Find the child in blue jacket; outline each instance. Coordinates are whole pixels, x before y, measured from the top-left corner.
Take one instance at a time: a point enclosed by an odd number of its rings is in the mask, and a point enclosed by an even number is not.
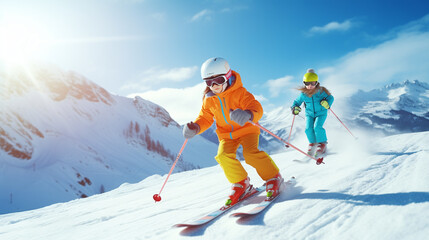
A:
[[[308,154],[317,157],[325,153],[327,148],[327,139],[326,132],[323,125],[327,117],[327,113],[334,100],[334,98],[327,89],[319,84],[317,75],[313,69],[308,69],[306,73],[303,78],[304,87],[297,89],[301,91],[301,93],[295,100],[291,108],[294,115],[298,115],[301,110],[300,106],[304,101],[306,117],[306,127],[305,132],[309,142]],[[317,147],[316,154],[313,153]]]

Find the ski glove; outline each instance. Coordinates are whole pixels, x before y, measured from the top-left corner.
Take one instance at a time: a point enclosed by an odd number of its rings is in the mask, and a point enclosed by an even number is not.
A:
[[[320,103],[325,109],[329,109],[330,107],[328,102],[324,99],[320,101]]]
[[[184,126],[183,131],[183,136],[187,139],[189,139],[193,137],[199,132],[200,128],[198,124],[191,121]]]
[[[253,115],[250,110],[246,110],[236,109],[230,112],[230,119],[235,122],[241,126],[244,126],[246,122],[250,121],[253,117]]]
[[[297,115],[298,115],[301,110],[302,109],[298,106],[295,106],[291,108],[292,110],[292,114]]]

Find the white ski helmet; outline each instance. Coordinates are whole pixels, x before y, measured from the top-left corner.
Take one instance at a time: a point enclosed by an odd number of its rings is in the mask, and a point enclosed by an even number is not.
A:
[[[224,74],[222,75],[227,75],[227,78],[229,78],[231,74],[231,70],[228,63],[225,59],[218,57],[214,57],[216,58],[211,58],[207,60],[202,64],[201,69],[201,75],[202,79],[210,78],[211,77],[217,75]]]

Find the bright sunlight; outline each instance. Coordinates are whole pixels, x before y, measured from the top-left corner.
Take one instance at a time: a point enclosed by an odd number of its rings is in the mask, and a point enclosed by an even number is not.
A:
[[[0,22],[0,61],[11,64],[21,64],[33,59],[46,50],[49,42],[49,37],[47,31],[32,21],[20,19],[11,19]]]

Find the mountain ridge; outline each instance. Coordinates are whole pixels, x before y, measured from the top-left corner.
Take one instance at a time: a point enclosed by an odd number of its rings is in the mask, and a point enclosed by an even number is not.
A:
[[[425,131],[429,130],[429,84],[416,80],[413,81],[407,80],[401,83],[393,83],[381,88],[365,92],[361,90],[349,98],[355,116],[350,116],[350,118],[357,126],[367,128],[371,127],[387,134],[394,134],[401,133]]]

